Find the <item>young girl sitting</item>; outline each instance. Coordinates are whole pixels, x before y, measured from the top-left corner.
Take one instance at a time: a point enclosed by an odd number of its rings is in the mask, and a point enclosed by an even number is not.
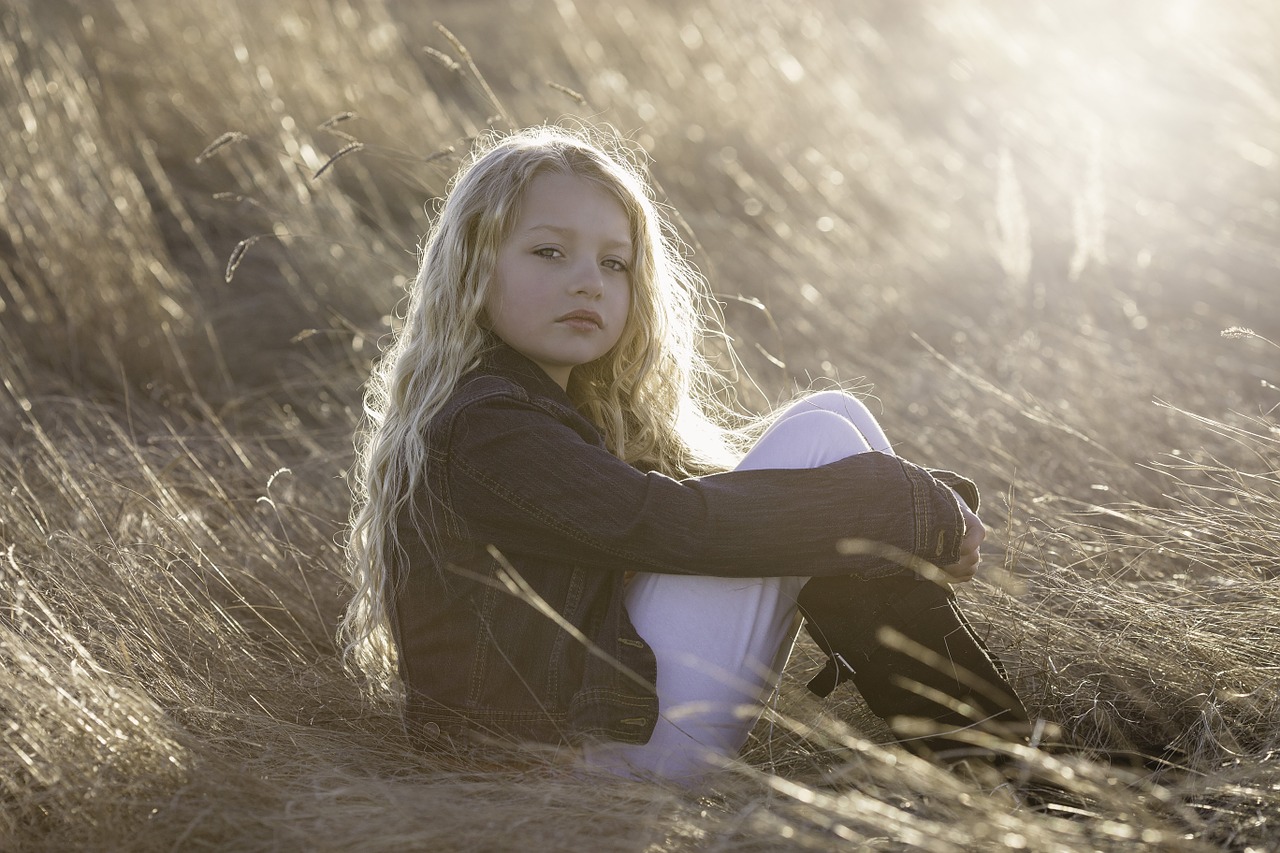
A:
[[[1006,679],[960,615],[947,585],[972,579],[984,533],[974,484],[950,472],[927,470],[896,456],[872,415],[857,399],[838,391],[810,395],[767,419],[768,429],[749,447],[715,394],[723,388],[699,348],[713,305],[631,160],[582,134],[543,126],[482,144],[454,181],[428,241],[404,325],[370,380],[350,552],[355,592],[344,627],[350,650],[369,662],[396,660],[410,732],[426,741],[468,731],[524,741],[582,744],[587,761],[625,774],[649,774],[689,782],[732,759],[743,744],[790,650],[798,611],[830,662],[809,687],[822,696],[846,679],[912,748],[935,755],[963,749],[962,727],[1015,734],[1027,715]],[[908,740],[910,717],[931,722],[925,737]]]

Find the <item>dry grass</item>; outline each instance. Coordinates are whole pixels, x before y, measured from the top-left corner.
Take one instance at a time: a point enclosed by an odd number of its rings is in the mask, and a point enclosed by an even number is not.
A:
[[[601,4],[528,0],[497,16],[462,2],[299,0],[218,9],[142,0],[104,4],[18,0],[0,11],[0,105],[11,120],[0,146],[0,849],[719,849],[1129,850],[1273,849],[1279,844],[1280,470],[1273,250],[1280,226],[1274,191],[1280,162],[1279,15],[1263,2],[1074,4],[1069,18],[1053,4],[771,2]],[[533,123],[569,112],[603,117],[642,139],[726,306],[728,326],[746,365],[741,398],[758,407],[810,382],[867,376],[885,399],[884,421],[905,454],[975,474],[996,540],[985,581],[965,594],[1033,707],[1086,751],[1066,757],[1020,750],[1013,766],[1079,796],[1080,812],[1033,810],[998,779],[953,776],[875,743],[878,730],[853,698],[819,706],[801,688],[813,649],[802,649],[773,719],[761,723],[743,764],[702,799],[654,785],[585,777],[554,753],[460,746],[455,754],[412,753],[391,713],[340,669],[332,639],[342,601],[339,550],[358,385],[388,330],[431,204],[471,136],[491,123]],[[1257,334],[1217,335],[1243,322]]]

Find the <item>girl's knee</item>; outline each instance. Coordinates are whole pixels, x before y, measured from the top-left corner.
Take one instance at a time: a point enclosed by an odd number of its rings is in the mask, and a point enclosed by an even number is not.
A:
[[[860,438],[858,431],[848,418],[836,412],[824,409],[814,409],[793,412],[770,428],[769,434],[782,433],[785,438],[790,440],[805,439],[812,441],[830,441],[841,442]]]
[[[857,423],[865,419],[875,420],[874,416],[862,400],[847,392],[836,390],[827,390],[808,395],[800,400],[799,404],[803,410],[814,408],[831,412],[841,415]]]
[[[845,416],[822,409],[792,411],[784,418],[776,422],[744,459],[739,468],[802,468],[819,466],[872,449],[862,432]]]
[[[824,411],[833,413],[846,419],[858,430],[862,433],[871,449],[891,453],[893,448],[875,416],[861,399],[847,392],[836,390],[829,390],[815,393],[803,398],[794,405],[792,410],[797,412],[810,411]]]

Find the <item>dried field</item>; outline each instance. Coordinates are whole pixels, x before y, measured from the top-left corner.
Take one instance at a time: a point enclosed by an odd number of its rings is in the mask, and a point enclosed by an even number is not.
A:
[[[144,0],[5,0],[0,14],[0,490],[0,850],[993,850],[1273,850],[1280,846],[1280,354],[1280,254],[1280,12],[1263,0],[981,3],[976,0],[597,1],[295,0],[194,4]],[[340,547],[361,382],[393,324],[433,202],[476,132],[572,116],[611,122],[652,152],[652,170],[723,305],[745,406],[760,410],[804,387],[866,378],[900,453],[977,478],[994,538],[982,580],[963,593],[1033,709],[1085,750],[1079,755],[1018,754],[1026,773],[1077,793],[1078,809],[1036,810],[990,779],[963,779],[883,747],[856,696],[819,705],[801,687],[817,658],[803,647],[786,677],[777,714],[759,725],[742,766],[701,799],[656,785],[583,777],[554,756],[528,749],[417,755],[403,742],[394,713],[340,667],[333,639],[344,596]]]

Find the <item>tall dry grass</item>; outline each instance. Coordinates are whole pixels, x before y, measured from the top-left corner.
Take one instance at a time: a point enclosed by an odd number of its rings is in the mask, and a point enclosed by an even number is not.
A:
[[[0,13],[0,106],[11,121],[0,142],[0,767],[0,849],[871,849],[984,850],[1273,849],[1280,841],[1277,683],[1280,462],[1277,446],[1274,276],[1280,134],[1279,16],[1263,2],[1079,4],[875,3],[510,3],[499,16],[484,4],[298,0],[208,8],[148,1],[13,0]],[[462,748],[448,755],[411,752],[393,714],[341,669],[332,640],[343,598],[340,546],[360,382],[388,331],[430,209],[469,138],[487,126],[550,120],[568,112],[606,119],[640,138],[722,299],[744,372],[742,401],[760,407],[802,385],[867,376],[884,400],[884,421],[904,454],[973,473],[984,489],[994,544],[983,581],[964,593],[1033,708],[1081,749],[1067,756],[1020,750],[1012,766],[1074,794],[1077,807],[1036,810],[1001,779],[952,775],[875,743],[879,732],[855,697],[820,706],[800,686],[817,661],[803,647],[740,766],[700,798],[655,785],[585,777],[551,751]],[[1241,323],[1259,333],[1222,339],[1218,331]]]

